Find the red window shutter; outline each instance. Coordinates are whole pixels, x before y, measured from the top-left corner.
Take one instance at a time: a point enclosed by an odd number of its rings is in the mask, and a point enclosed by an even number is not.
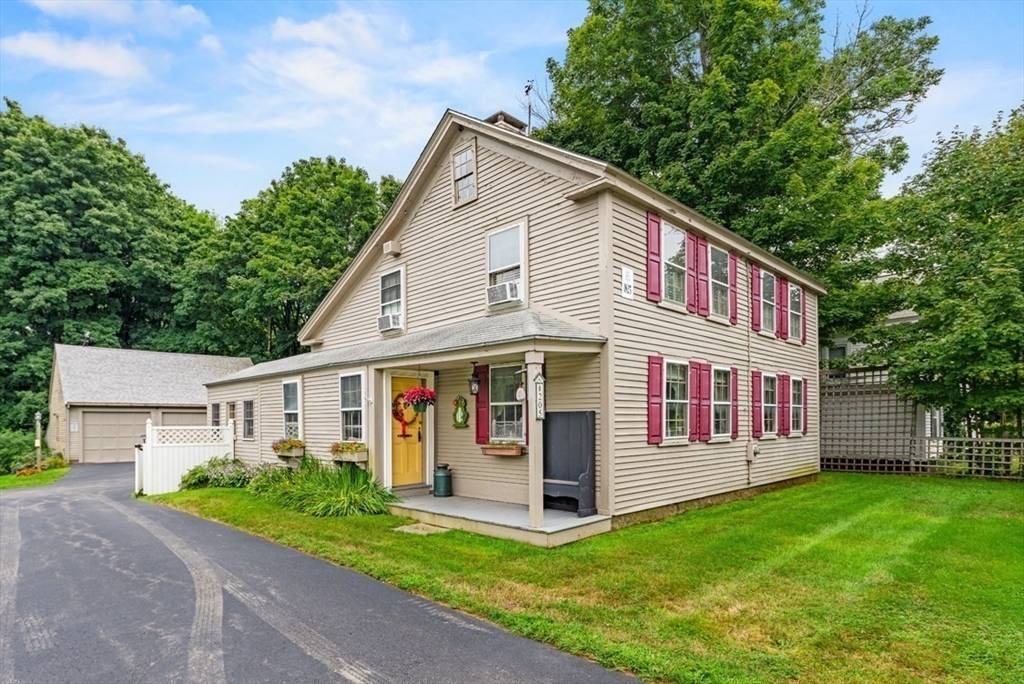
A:
[[[486,365],[477,365],[476,372],[480,382],[480,386],[479,391],[476,397],[476,414],[475,418],[476,438],[476,444],[486,444],[489,440],[489,367]]]
[[[662,275],[661,220],[659,215],[653,212],[647,212],[647,246],[648,250],[647,267],[647,296],[650,301],[660,302],[662,298]]]
[[[706,240],[702,238],[697,238],[697,311],[700,315],[709,316],[709,263],[708,244]]]
[[[763,417],[762,372],[754,370],[751,374],[752,398],[752,436],[759,439],[762,435]]]
[[[731,324],[735,325],[738,321],[738,260],[735,254],[729,253],[729,280],[730,284],[729,299],[730,312],[729,319]]]
[[[789,435],[790,413],[790,376],[780,373],[777,377],[777,414],[778,434],[784,436]]]
[[[648,444],[660,444],[663,440],[662,422],[664,398],[664,358],[657,356],[648,356]]]
[[[780,312],[778,329],[781,339],[788,339],[789,335],[789,285],[787,280],[783,278],[778,278],[780,292],[779,305],[777,309]]]
[[[808,399],[809,387],[807,378],[803,378],[802,383],[802,404],[803,408],[802,433],[806,435],[808,430]]]
[[[699,437],[700,441],[710,441],[712,433],[712,414],[711,416],[712,403],[711,399],[712,393],[712,368],[710,364],[700,364],[699,397],[700,410],[699,429],[700,433]]]
[[[762,326],[761,319],[762,310],[761,299],[761,274],[760,267],[756,264],[751,264],[751,323],[753,331],[760,331]]]
[[[686,238],[686,291],[687,311],[691,313],[696,313],[698,309],[698,289],[697,266],[698,239],[696,235],[687,231]]]
[[[806,303],[807,293],[806,289],[801,291],[801,323],[802,327],[801,334],[801,343],[806,345],[807,339],[807,307]]]
[[[699,391],[700,375],[700,363],[693,361],[689,361],[689,379],[688,383],[689,401],[689,441],[698,441],[700,437],[699,427],[700,425],[700,395]]]
[[[739,372],[736,367],[731,368],[730,379],[731,384],[730,388],[731,406],[731,438],[736,440],[739,436],[739,425],[738,380]]]

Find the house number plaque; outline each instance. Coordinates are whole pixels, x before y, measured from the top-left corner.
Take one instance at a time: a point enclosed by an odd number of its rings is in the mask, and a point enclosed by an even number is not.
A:
[[[543,420],[545,417],[545,380],[543,376],[538,374],[538,375],[535,379],[535,402],[536,418]]]

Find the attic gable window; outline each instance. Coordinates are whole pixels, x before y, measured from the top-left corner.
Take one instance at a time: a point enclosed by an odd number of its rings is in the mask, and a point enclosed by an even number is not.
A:
[[[455,204],[459,204],[476,198],[475,157],[475,147],[471,145],[453,154],[452,160]]]

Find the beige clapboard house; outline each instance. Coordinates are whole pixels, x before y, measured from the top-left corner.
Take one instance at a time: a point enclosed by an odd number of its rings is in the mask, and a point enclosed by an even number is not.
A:
[[[269,445],[286,434],[299,435],[310,453],[328,459],[332,442],[365,442],[370,467],[384,484],[407,498],[399,512],[425,521],[553,545],[610,529],[614,523],[678,510],[689,502],[805,477],[818,472],[817,377],[817,302],[823,286],[788,264],[606,163],[530,139],[516,119],[502,112],[483,121],[450,110],[442,118],[387,216],[299,334],[312,353],[253,366],[208,384],[209,401],[223,415],[227,404],[238,408],[237,454],[248,461],[276,461]],[[552,463],[584,442],[592,444],[596,514],[582,517],[544,506],[566,504],[560,485],[576,483]],[[417,384],[437,390],[437,405],[421,416],[402,404],[401,393]],[[438,462],[450,464],[455,498],[439,500],[425,496]],[[490,455],[488,441],[523,444],[519,457]],[[466,400],[468,421],[455,414],[459,398]],[[572,436],[554,433],[551,425],[572,425]],[[481,385],[477,396],[469,392],[473,374]]]

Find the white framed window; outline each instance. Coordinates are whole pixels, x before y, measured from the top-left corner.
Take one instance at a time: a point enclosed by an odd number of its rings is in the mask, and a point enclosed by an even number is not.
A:
[[[516,391],[524,375],[522,365],[512,365],[508,366],[491,366],[489,373],[489,402],[491,426],[489,439],[497,441],[523,442],[525,437],[524,424],[525,411],[523,402],[516,400]]]
[[[339,379],[340,405],[341,442],[364,442],[364,409],[363,376],[362,372],[353,374],[341,375]]]
[[[790,396],[791,406],[791,413],[790,434],[797,434],[802,433],[804,416],[803,406],[804,396],[804,383],[802,379],[798,378],[791,378],[791,392]]]
[[[709,246],[711,301],[711,314],[728,319],[730,315],[730,299],[729,254],[725,251],[710,245]]]
[[[301,381],[297,380],[286,380],[282,382],[284,437],[301,439],[302,432],[301,427]]]
[[[522,224],[517,224],[512,226],[492,232],[488,236],[488,284],[492,286],[507,282],[521,281],[522,271]]]
[[[803,294],[802,289],[798,286],[790,284],[789,289],[789,338],[801,339],[803,312],[802,303]]]
[[[227,405],[227,417],[228,421],[235,421],[237,417],[236,412],[236,402],[228,402]]]
[[[686,274],[686,232],[664,221],[662,225],[663,285],[663,299],[682,306],[686,305],[686,292],[685,288]]]
[[[211,426],[220,426],[220,403],[210,404],[210,421]]]
[[[404,269],[400,268],[380,276],[380,318],[390,317],[398,325],[393,325],[390,321],[385,325],[378,325],[382,331],[393,328],[404,329],[403,311],[404,307]]]
[[[242,435],[243,439],[254,439],[254,402],[251,400],[247,400],[243,402]]]
[[[463,149],[457,151],[453,154],[452,161],[455,205],[473,199],[477,196],[475,154],[475,146],[471,145]]]
[[[688,382],[689,364],[684,362],[665,361],[664,424],[663,436],[667,439],[683,439],[688,438],[689,392]]]
[[[776,376],[766,374],[762,376],[762,434],[776,434],[778,427],[778,401],[777,380]]]
[[[776,320],[776,278],[773,273],[766,271],[762,271],[761,278],[761,305],[762,309],[761,318],[761,329],[768,332],[774,332]]]
[[[732,399],[731,394],[731,370],[727,368],[713,368],[712,389],[712,437],[730,437],[732,432],[731,427]]]

